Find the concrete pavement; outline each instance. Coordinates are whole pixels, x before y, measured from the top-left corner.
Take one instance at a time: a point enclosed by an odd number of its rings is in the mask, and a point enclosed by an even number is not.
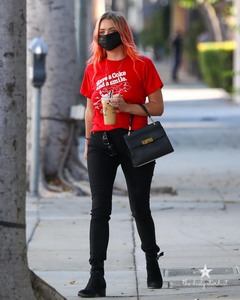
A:
[[[112,218],[110,222],[110,243],[106,265],[107,295],[108,299],[172,300],[205,299],[240,299],[240,176],[240,107],[229,100],[228,95],[219,89],[211,89],[182,73],[181,81],[177,84],[170,83],[169,70],[165,64],[159,64],[158,68],[166,84],[163,90],[165,102],[165,113],[161,120],[175,148],[175,152],[157,161],[153,182],[151,207],[156,226],[157,241],[166,255],[159,260],[165,282],[162,290],[147,290],[146,285],[146,276],[144,255],[140,249],[140,242],[130,213],[127,196],[114,194]],[[89,277],[88,248],[89,213],[91,206],[90,196],[78,197],[67,194],[50,194],[39,200],[27,197],[27,234],[29,243],[28,254],[30,268],[70,300],[77,299],[77,291],[85,286]],[[116,179],[116,186],[124,191],[125,183],[120,169]],[[80,156],[83,150],[80,143]]]

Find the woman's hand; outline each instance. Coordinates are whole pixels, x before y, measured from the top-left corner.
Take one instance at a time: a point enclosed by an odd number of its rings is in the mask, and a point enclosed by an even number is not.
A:
[[[115,94],[109,103],[110,105],[119,109],[120,111],[129,113],[130,114],[138,115],[142,116],[146,116],[146,114],[138,104],[131,104],[126,102],[120,94]],[[148,96],[148,103],[145,103],[146,106],[151,116],[160,116],[163,114],[164,108],[162,92],[160,88]]]
[[[120,94],[114,94],[109,103],[112,106],[119,109],[119,110],[123,112],[127,110],[126,109],[128,105],[128,104]]]

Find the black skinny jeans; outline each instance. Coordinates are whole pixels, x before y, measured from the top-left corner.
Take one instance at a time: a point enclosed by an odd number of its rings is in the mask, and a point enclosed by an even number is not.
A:
[[[144,252],[151,253],[156,253],[160,250],[156,243],[155,232],[155,228],[150,209],[150,189],[155,165],[155,161],[137,168],[133,167],[129,156],[127,146],[122,136],[128,131],[124,129],[117,129],[112,131],[107,132],[109,142],[113,145],[116,155],[112,156],[107,145],[104,145],[102,140],[103,132],[93,132],[91,136],[88,147],[88,157],[87,161],[90,185],[92,196],[92,204],[90,228],[90,264],[94,261],[101,261],[106,260],[109,237],[109,224],[112,208],[112,198],[113,186],[118,166],[121,165],[127,184],[129,200],[131,211],[136,223],[141,242],[141,247]]]

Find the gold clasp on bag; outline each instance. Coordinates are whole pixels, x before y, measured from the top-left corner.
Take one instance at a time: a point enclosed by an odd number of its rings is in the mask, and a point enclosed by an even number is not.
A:
[[[142,144],[145,145],[154,141],[155,140],[151,137],[149,138],[148,138],[144,140],[142,140]]]

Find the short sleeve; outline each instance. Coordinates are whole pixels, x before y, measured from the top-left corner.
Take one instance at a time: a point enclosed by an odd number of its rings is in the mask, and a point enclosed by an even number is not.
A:
[[[87,98],[91,98],[93,92],[92,89],[92,84],[90,78],[91,78],[90,74],[90,70],[89,66],[88,66],[85,71],[82,83],[80,89],[80,94],[81,94]]]

